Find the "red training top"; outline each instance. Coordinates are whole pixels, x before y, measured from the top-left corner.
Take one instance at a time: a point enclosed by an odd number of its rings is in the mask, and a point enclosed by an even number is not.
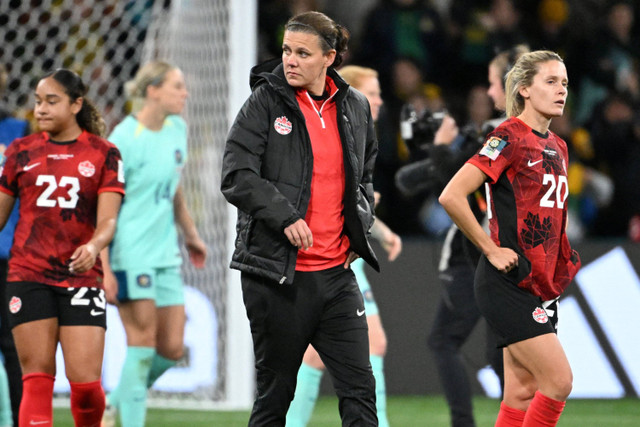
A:
[[[489,134],[483,148],[467,162],[481,169],[489,178],[490,193],[488,197],[491,238],[499,246],[508,247],[525,256],[531,263],[531,273],[517,285],[544,300],[556,299],[566,288],[580,267],[579,257],[571,248],[566,233],[568,186],[567,174],[568,152],[566,143],[551,131],[543,135],[537,132],[517,118],[513,117],[504,122]]]
[[[306,121],[306,127],[310,137],[313,154],[313,168],[311,184],[311,195],[305,219],[312,233],[313,239],[313,246],[307,250],[299,250],[295,270],[304,271],[316,271],[323,270],[345,263],[350,245],[348,237],[343,233],[344,223],[343,208],[344,210],[345,174],[342,145],[337,125],[337,110],[334,98],[338,90],[331,78],[327,77],[326,90],[330,96],[325,100],[315,101],[306,90],[297,90],[296,96]]]

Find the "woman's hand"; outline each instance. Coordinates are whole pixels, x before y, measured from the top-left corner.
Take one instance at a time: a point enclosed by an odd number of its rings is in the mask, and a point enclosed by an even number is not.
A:
[[[491,254],[487,254],[487,258],[492,265],[501,272],[506,273],[518,267],[518,256],[516,252],[509,248],[501,247],[497,247]]]
[[[118,302],[117,298],[118,292],[118,283],[116,278],[114,274],[110,271],[104,271],[103,282],[105,291],[105,295],[108,303],[116,305]]]
[[[380,241],[382,248],[387,252],[389,261],[394,261],[398,257],[402,250],[402,241],[400,237],[395,233],[389,230],[385,235],[384,239]]]
[[[194,267],[199,268],[204,268],[207,252],[206,245],[202,239],[197,235],[189,239],[185,239],[185,245],[188,252],[190,261]]]
[[[453,141],[459,134],[459,130],[457,125],[455,121],[450,115],[446,115],[443,119],[440,126],[434,135],[434,145],[450,145]]]
[[[284,229],[284,233],[287,238],[291,244],[299,248],[305,250],[312,246],[313,242],[313,238],[312,233],[307,224],[303,219],[298,219],[298,220]]]
[[[82,274],[89,270],[94,266],[96,258],[98,255],[98,250],[91,242],[86,244],[82,245],[76,249],[70,258],[69,271],[73,274]]]
[[[349,268],[350,264],[360,257],[353,251],[349,251],[347,258],[347,259],[344,264],[344,268],[346,269]]]

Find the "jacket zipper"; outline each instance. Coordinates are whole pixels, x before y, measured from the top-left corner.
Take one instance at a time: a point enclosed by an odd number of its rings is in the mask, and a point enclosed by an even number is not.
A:
[[[322,128],[325,129],[326,127],[325,122],[322,115],[322,111],[327,102],[329,101],[338,93],[339,89],[337,89],[332,95],[323,102],[320,108],[320,110],[317,109],[315,101],[312,99],[308,91],[306,91],[306,94],[309,100],[312,107],[319,117],[322,125]]]
[[[326,129],[325,121],[322,115],[322,111],[327,102],[331,100],[338,93],[339,89],[337,89],[332,95],[323,102],[319,111],[316,104],[311,97],[307,90],[306,94],[314,111],[318,114],[323,129]],[[282,284],[286,281],[287,277],[284,272],[278,284]],[[302,190],[297,198],[296,208],[300,207],[300,202],[302,194]],[[287,254],[287,258],[285,264],[285,273],[287,267],[289,263],[289,254]],[[306,186],[307,178],[305,173],[303,184],[303,188]],[[310,144],[309,137],[307,139],[308,144]],[[341,135],[341,140],[343,139]],[[304,120],[304,114],[303,117]]]
[[[319,111],[316,105],[308,91],[306,92],[309,102],[320,119],[320,123],[322,124],[322,130],[327,128],[325,124],[324,119],[322,116],[322,111],[324,107],[338,92],[337,89],[329,98],[325,99],[321,106]],[[300,207],[300,200],[302,197],[302,191],[298,195],[298,199],[296,203],[296,208]],[[288,278],[283,273],[279,283],[282,285]],[[289,254],[287,254],[287,261],[285,262],[285,273],[287,267],[289,264]],[[304,188],[307,184],[307,178],[305,173],[304,183],[303,181],[302,185]],[[308,137],[307,140],[308,144],[312,143],[311,142]],[[302,116],[304,119],[304,114]]]

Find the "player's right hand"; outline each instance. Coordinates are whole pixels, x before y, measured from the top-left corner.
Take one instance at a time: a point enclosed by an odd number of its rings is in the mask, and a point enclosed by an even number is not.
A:
[[[72,274],[82,274],[90,270],[94,265],[99,252],[93,243],[90,242],[78,247],[71,256],[69,260],[69,272]]]
[[[313,238],[312,233],[307,224],[303,219],[300,219],[295,222],[284,229],[284,233],[291,244],[301,249],[306,250],[313,245]]]
[[[518,267],[518,256],[516,252],[509,248],[503,247],[498,247],[488,255],[487,253],[487,258],[492,265],[501,272],[506,273]]]

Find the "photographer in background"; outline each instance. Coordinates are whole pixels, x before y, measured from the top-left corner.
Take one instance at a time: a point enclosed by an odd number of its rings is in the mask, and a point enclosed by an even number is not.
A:
[[[451,414],[451,425],[455,427],[476,426],[473,415],[471,387],[461,348],[479,321],[481,316],[474,297],[474,275],[480,253],[453,223],[449,229],[444,241],[438,268],[443,292],[428,339],[428,344],[434,356]],[[438,193],[462,165],[480,148],[486,134],[503,121],[504,117],[487,121],[480,128],[475,122],[459,129],[454,119],[446,114],[434,135],[432,144],[422,146],[428,155],[425,159],[400,169],[395,177],[398,188],[403,192],[428,188]],[[504,77],[519,57],[529,51],[526,46],[520,45],[496,56],[488,66],[489,87],[487,92],[497,110],[505,111]],[[502,351],[498,349],[492,333],[487,328],[487,342],[486,353],[489,363],[503,384]],[[472,210],[480,222],[484,220],[486,208],[484,196],[479,190],[469,197]]]

